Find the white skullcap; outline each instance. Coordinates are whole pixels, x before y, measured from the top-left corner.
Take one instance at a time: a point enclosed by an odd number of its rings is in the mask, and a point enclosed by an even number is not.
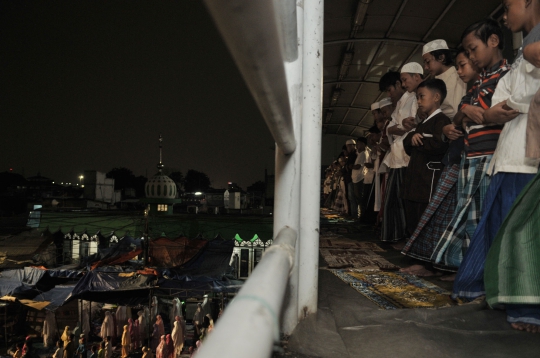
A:
[[[356,145],[356,144],[355,140],[351,139],[350,139],[346,141],[346,145],[353,144],[351,145]]]
[[[424,71],[422,66],[419,63],[415,62],[409,62],[402,67],[401,72],[402,73],[417,73],[423,75]]]
[[[437,50],[449,49],[449,48],[445,40],[441,39],[437,39],[430,42],[424,45],[422,55]]]
[[[390,97],[385,97],[387,98],[383,98],[379,103],[381,109],[382,108],[389,105],[392,105],[392,102]]]
[[[380,108],[380,106],[379,102],[375,102],[371,104],[371,111],[375,110]]]

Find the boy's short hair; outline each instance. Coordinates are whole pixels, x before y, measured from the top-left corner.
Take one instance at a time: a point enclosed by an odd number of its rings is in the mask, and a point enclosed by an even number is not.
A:
[[[443,65],[448,66],[452,66],[454,63],[454,58],[451,50],[447,49],[438,49],[440,50],[435,50],[430,52],[436,60],[442,63]]]
[[[422,82],[418,87],[418,89],[425,87],[432,91],[438,92],[440,94],[441,98],[440,104],[442,104],[447,95],[447,91],[445,83],[440,79],[433,78],[435,79],[430,79]]]
[[[365,137],[358,137],[357,139],[357,143],[360,142],[365,143],[363,144],[367,145],[367,138]]]
[[[465,29],[461,37],[461,42],[463,42],[464,38],[471,33],[474,33],[474,36],[486,44],[491,35],[496,35],[499,40],[498,48],[502,50],[504,47],[504,36],[503,31],[498,22],[490,18],[483,19],[485,20],[474,23]]]
[[[468,54],[466,49],[461,45],[463,44],[461,44],[457,47],[456,54],[456,59],[458,55],[463,53],[468,59]]]
[[[401,83],[400,74],[399,72],[395,71],[390,71],[388,72],[382,76],[379,82],[379,89],[381,92],[385,92],[389,86],[395,86],[396,82],[397,82]]]

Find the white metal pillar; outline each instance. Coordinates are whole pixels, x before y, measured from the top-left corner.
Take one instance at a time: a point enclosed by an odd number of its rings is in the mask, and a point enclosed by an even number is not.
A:
[[[293,128],[297,145],[296,150],[288,156],[276,145],[275,187],[274,200],[274,224],[273,229],[276,234],[285,226],[298,230],[300,226],[300,171],[301,159],[300,140],[302,112],[302,49],[303,7],[296,5],[298,55],[294,61],[285,63],[288,90],[291,109]],[[298,267],[299,251],[295,250],[295,262],[291,272],[285,298],[281,329],[284,334],[291,334],[299,321],[298,308]]]
[[[297,247],[299,271],[298,306],[300,319],[317,311],[318,287],[319,232],[320,208],[321,148],[322,126],[322,85],[324,40],[323,39],[324,1],[318,0],[304,0],[303,47],[303,109],[301,133],[301,197],[299,243]]]

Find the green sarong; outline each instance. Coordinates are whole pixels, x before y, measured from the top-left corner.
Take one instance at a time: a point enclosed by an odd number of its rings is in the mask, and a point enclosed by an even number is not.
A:
[[[488,253],[485,265],[484,277],[487,303],[493,307],[504,304],[540,304],[540,192],[540,172],[534,179],[526,186],[517,198],[498,232],[496,237]]]

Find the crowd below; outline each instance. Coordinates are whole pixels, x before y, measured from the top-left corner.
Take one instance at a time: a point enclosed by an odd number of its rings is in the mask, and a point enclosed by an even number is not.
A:
[[[411,258],[411,266],[402,268],[402,272],[422,276],[440,276],[441,280],[453,281],[452,298],[461,303],[485,299],[492,308],[505,309],[511,327],[523,331],[540,332],[540,209],[538,202],[540,191],[540,110],[540,0],[504,0],[504,25],[514,33],[523,32],[523,43],[512,63],[503,57],[504,41],[503,31],[498,22],[488,19],[470,25],[462,34],[460,46],[455,50],[450,49],[444,39],[433,40],[423,47],[423,65],[413,62],[403,65],[399,72],[390,71],[381,77],[378,88],[389,96],[370,106],[375,125],[362,137],[347,140],[337,158],[327,169],[323,187],[324,205],[350,219],[375,228],[378,238]]]

